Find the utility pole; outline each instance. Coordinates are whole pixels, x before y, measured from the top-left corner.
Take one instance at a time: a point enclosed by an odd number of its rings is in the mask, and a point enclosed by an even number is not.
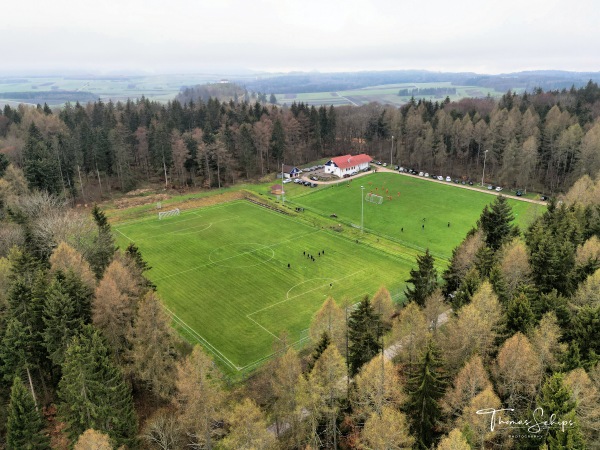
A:
[[[365,190],[364,186],[361,186],[361,234],[364,233],[364,188]]]
[[[392,162],[393,148],[394,141],[394,137],[392,134],[391,138],[391,142],[390,159],[390,166],[392,166]]]
[[[483,188],[484,184],[485,168],[487,152],[490,150],[485,150],[484,153],[483,171],[482,176],[482,180],[481,185]]]

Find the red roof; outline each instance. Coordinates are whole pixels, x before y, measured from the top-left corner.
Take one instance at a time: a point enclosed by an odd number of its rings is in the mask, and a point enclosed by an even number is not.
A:
[[[352,156],[348,154],[348,155],[341,156],[330,159],[337,167],[341,169],[345,169],[349,167],[357,166],[364,163],[368,163],[373,159],[369,155],[363,154]]]

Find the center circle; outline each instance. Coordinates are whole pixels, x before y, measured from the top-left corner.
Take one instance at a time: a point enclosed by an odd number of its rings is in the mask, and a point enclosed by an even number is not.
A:
[[[233,243],[213,249],[209,256],[210,262],[222,267],[233,268],[243,268],[256,266],[267,262],[274,258],[274,253],[273,249],[263,244],[255,243]]]

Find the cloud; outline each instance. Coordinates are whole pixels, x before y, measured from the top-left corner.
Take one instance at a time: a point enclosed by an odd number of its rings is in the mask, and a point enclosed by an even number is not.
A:
[[[370,70],[420,68],[434,70],[482,70],[493,73],[535,68],[552,68],[568,70],[600,70],[600,57],[597,52],[597,44],[600,40],[600,11],[591,0],[570,1],[558,0],[505,0],[501,2],[459,1],[374,0],[370,1],[294,0],[171,0],[107,0],[100,2],[85,0],[57,0],[50,2],[23,0],[4,5],[0,39],[4,42],[2,71],[48,67],[57,69],[82,67],[99,70],[142,69],[163,72],[199,70],[211,67],[247,67],[262,70]]]

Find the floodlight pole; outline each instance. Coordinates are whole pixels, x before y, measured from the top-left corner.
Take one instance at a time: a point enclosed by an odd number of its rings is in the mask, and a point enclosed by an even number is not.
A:
[[[484,153],[483,171],[482,176],[482,180],[481,185],[483,188],[484,184],[485,168],[487,152],[490,150],[485,150]]]
[[[284,177],[283,170],[284,164],[282,161],[281,176],[282,196],[282,204],[283,206],[285,202],[285,198],[284,183]]]
[[[390,166],[392,166],[392,161],[393,149],[394,137],[392,134],[391,138],[391,142],[390,159]]]
[[[361,186],[361,235],[364,231],[364,186]]]

